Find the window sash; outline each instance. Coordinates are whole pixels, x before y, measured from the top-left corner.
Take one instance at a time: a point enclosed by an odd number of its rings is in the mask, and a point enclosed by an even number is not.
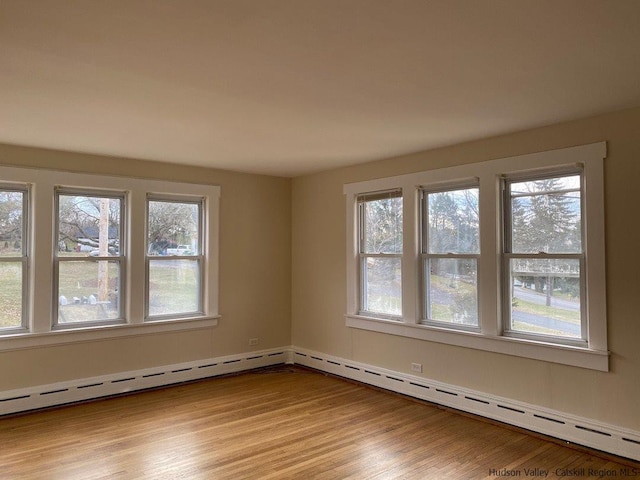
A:
[[[21,251],[20,255],[16,255],[0,257],[0,263],[21,263],[21,274],[20,289],[21,303],[20,305],[21,311],[19,324],[15,326],[0,327],[0,333],[18,333],[28,331],[29,305],[30,292],[29,289],[29,273],[30,257],[29,253],[31,249],[29,231],[28,233],[30,222],[29,214],[30,196],[30,187],[23,185],[0,183],[0,192],[5,192],[20,193],[22,198],[21,229],[20,227],[21,243]]]
[[[432,325],[445,328],[476,331],[480,331],[481,322],[479,305],[481,288],[478,280],[479,276],[479,264],[480,254],[432,254],[422,253],[420,256],[421,270],[420,268],[421,282],[421,313],[420,324]],[[439,259],[443,259],[462,260],[466,259],[475,260],[476,272],[475,295],[477,325],[461,323],[456,323],[433,318],[432,311],[433,303],[429,293],[431,285],[430,274],[430,261]]]
[[[148,257],[146,260],[146,273],[145,296],[145,319],[150,321],[183,318],[188,318],[202,316],[204,313],[203,290],[204,260],[204,256],[190,256]],[[151,271],[151,264],[172,263],[176,262],[189,262],[197,265],[196,269],[197,277],[196,289],[194,293],[196,300],[196,308],[189,310],[183,310],[166,313],[152,313],[151,301],[152,295],[150,281],[152,276]],[[165,268],[172,268],[170,265]]]
[[[584,347],[588,346],[588,328],[586,283],[585,228],[585,182],[583,169],[578,166],[570,168],[547,169],[544,173],[522,173],[502,176],[503,244],[501,276],[502,306],[502,317],[501,332],[504,336]],[[579,277],[580,311],[580,337],[563,336],[546,333],[525,331],[513,328],[513,309],[511,264],[513,260],[573,260],[578,262],[580,270]],[[555,195],[580,192],[580,239],[581,251],[577,253],[551,253],[543,251],[535,253],[513,253],[513,214],[512,207],[514,198],[551,195]],[[565,177],[578,174],[580,178],[580,188],[560,188],[556,190],[552,190],[528,193],[510,193],[510,184],[531,181],[539,181]]]
[[[480,218],[478,218],[478,252],[455,253],[451,252],[429,253],[429,229],[430,225],[429,204],[429,195],[434,194],[452,192],[471,189],[477,189],[479,203],[480,189],[477,177],[472,179],[441,183],[433,186],[422,186],[419,191],[420,197],[420,246],[421,250],[420,257],[420,278],[421,294],[420,323],[427,325],[429,324],[444,328],[479,331],[481,322],[479,305],[480,287],[478,280],[479,275],[480,241]],[[475,288],[477,325],[450,322],[432,318],[432,308],[433,304],[430,293],[431,279],[428,273],[431,260],[438,259],[474,259],[476,264],[476,281]]]
[[[28,267],[29,263],[28,259],[25,255],[24,257],[4,257],[0,258],[0,265],[7,264],[19,264],[21,273],[20,288],[20,317],[18,325],[4,326],[0,326],[0,333],[24,332],[28,330],[27,320],[28,318],[29,298],[28,291],[29,284],[28,279]]]
[[[572,345],[585,347],[588,343],[588,329],[585,269],[586,263],[584,254],[503,254],[504,260],[502,270],[502,299],[503,317],[502,332],[504,336]],[[578,262],[579,268],[579,293],[580,303],[579,307],[580,321],[580,336],[567,336],[528,331],[512,328],[513,318],[513,308],[512,304],[513,298],[511,289],[513,284],[511,265],[512,260],[573,260]],[[554,274],[546,277],[563,277],[562,275]],[[536,275],[542,277],[545,275]]]
[[[205,287],[204,283],[206,279],[205,273],[207,266],[207,256],[205,250],[206,240],[206,224],[205,219],[207,214],[205,201],[203,197],[197,197],[181,195],[170,195],[148,194],[146,202],[145,241],[145,268],[144,315],[145,321],[154,321],[198,317],[205,314],[205,301],[204,297]],[[150,255],[149,250],[149,206],[151,202],[161,202],[196,205],[198,209],[198,230],[195,236],[197,245],[197,255],[172,255],[168,256],[158,255]],[[197,271],[196,299],[197,307],[193,310],[161,314],[153,313],[150,302],[152,294],[150,282],[151,276],[151,264],[158,262],[179,262],[181,261],[193,262],[197,264]]]
[[[53,298],[52,319],[52,325],[54,329],[71,329],[86,326],[96,326],[126,323],[126,317],[124,313],[124,306],[126,302],[127,287],[126,282],[126,249],[127,245],[126,228],[127,196],[125,192],[120,191],[95,189],[72,188],[57,186],[54,192],[54,234],[53,277],[52,294]],[[64,196],[76,196],[100,199],[106,198],[119,201],[118,246],[118,255],[105,255],[74,257],[59,256],[60,220],[60,198]],[[60,275],[61,265],[76,263],[92,264],[99,262],[111,262],[117,264],[118,268],[117,295],[117,315],[113,318],[102,318],[93,320],[61,322],[60,286]]]
[[[402,189],[394,188],[391,189],[370,192],[359,194],[356,199],[357,206],[358,226],[358,251],[359,259],[358,266],[359,276],[358,287],[359,291],[358,312],[364,315],[379,318],[397,320],[402,319],[402,297],[403,299],[402,275],[403,245],[400,243],[400,252],[366,252],[366,233],[367,229],[366,218],[366,209],[368,203],[376,201],[398,198],[403,199]],[[397,259],[400,263],[400,285],[399,314],[387,312],[377,311],[369,308],[369,303],[367,298],[369,291],[367,277],[367,263],[369,258],[392,259]]]
[[[402,264],[403,254],[374,254],[360,253],[359,270],[360,299],[359,308],[359,313],[364,315],[395,320],[398,320],[402,318],[402,300],[403,296],[402,281]],[[369,303],[367,299],[368,292],[368,282],[366,276],[367,269],[366,265],[369,258],[396,259],[400,261],[400,295],[399,302],[400,310],[399,314],[378,311],[367,308]]]

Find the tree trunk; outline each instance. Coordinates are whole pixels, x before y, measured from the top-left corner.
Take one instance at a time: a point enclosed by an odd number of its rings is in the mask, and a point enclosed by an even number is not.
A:
[[[99,237],[99,256],[108,256],[109,226],[109,198],[102,198],[100,201]],[[104,261],[98,261],[98,301],[104,302],[108,301],[109,285],[109,281],[108,262]]]
[[[551,300],[553,289],[553,277],[549,276],[547,278],[546,299],[546,306],[551,306]]]

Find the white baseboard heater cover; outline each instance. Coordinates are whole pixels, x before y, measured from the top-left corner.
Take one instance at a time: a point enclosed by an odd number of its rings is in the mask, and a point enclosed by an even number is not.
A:
[[[88,400],[157,387],[287,363],[297,364],[399,393],[530,430],[570,442],[640,461],[640,432],[583,418],[541,407],[447,384],[421,377],[393,371],[305,349],[290,346],[279,348],[159,367],[0,392],[0,416],[36,409]]]

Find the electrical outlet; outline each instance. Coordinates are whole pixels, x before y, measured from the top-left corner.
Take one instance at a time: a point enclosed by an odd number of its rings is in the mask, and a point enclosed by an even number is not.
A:
[[[416,363],[411,363],[411,371],[415,372],[422,373],[422,364]]]
[[[257,346],[259,342],[258,338],[250,338],[249,341],[249,346]]]

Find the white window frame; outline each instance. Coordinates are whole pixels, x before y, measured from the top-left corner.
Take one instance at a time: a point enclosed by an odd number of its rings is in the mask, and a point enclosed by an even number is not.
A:
[[[28,274],[25,301],[27,305],[24,329],[0,329],[0,351],[112,338],[205,328],[217,325],[220,316],[218,311],[219,219],[220,186],[124,177],[75,173],[43,169],[0,166],[0,184],[28,187]],[[127,231],[124,261],[124,285],[122,312],[123,322],[96,325],[90,322],[75,325],[65,324],[65,328],[53,328],[53,313],[58,299],[54,295],[54,258],[57,241],[55,230],[57,211],[55,207],[56,189],[61,187],[71,190],[102,192],[125,192],[126,208],[123,228]],[[167,318],[145,323],[146,200],[149,193],[156,195],[202,198],[205,212],[202,228],[206,241],[202,252],[205,258],[202,283],[203,297],[201,315]]]
[[[148,243],[145,249],[145,321],[160,321],[173,318],[185,318],[201,316],[204,314],[204,293],[203,282],[206,278],[205,271],[207,258],[204,252],[204,247],[207,243],[207,237],[204,232],[205,220],[205,198],[201,197],[185,196],[177,196],[153,194],[148,194],[146,203],[145,224],[148,230],[149,218],[149,202],[164,202],[185,203],[198,205],[199,214],[198,249],[198,254],[185,256],[180,255],[168,256],[149,255]],[[150,315],[150,261],[174,261],[176,260],[186,260],[198,263],[199,282],[197,295],[198,301],[198,306],[195,312],[186,312],[179,314]],[[145,231],[145,238],[148,242],[148,231]]]
[[[571,337],[567,338],[543,334],[535,334],[510,328],[512,310],[511,305],[511,284],[510,259],[563,259],[578,260],[580,267],[580,299],[586,295],[585,241],[584,196],[584,175],[581,165],[576,165],[568,168],[564,167],[531,173],[523,175],[508,175],[504,177],[502,182],[503,192],[503,209],[504,227],[502,247],[503,267],[502,297],[503,301],[503,335],[517,337],[533,340],[538,340],[582,347],[588,347],[588,311],[586,302],[580,301],[580,315],[581,319],[580,332],[580,337]],[[514,253],[512,249],[511,200],[507,188],[510,183],[539,180],[549,178],[561,177],[568,175],[580,175],[581,213],[581,253],[551,253],[547,252],[527,253]]]
[[[53,250],[53,276],[52,329],[71,329],[92,326],[115,324],[127,322],[124,317],[123,306],[126,302],[126,296],[128,289],[126,282],[126,249],[127,245],[126,218],[126,191],[107,191],[103,190],[56,187],[54,191],[55,196],[54,203],[54,234],[55,242]],[[120,214],[119,237],[121,243],[118,256],[103,257],[99,256],[73,257],[58,256],[59,248],[58,247],[60,223],[59,212],[60,196],[71,196],[120,199]],[[119,267],[118,287],[119,295],[118,317],[112,319],[94,320],[67,323],[59,321],[60,305],[59,299],[60,295],[59,275],[61,263],[74,262],[94,263],[99,261],[117,262]]]
[[[402,191],[395,189],[394,190],[379,192],[369,192],[359,195],[357,200],[358,204],[358,238],[359,266],[359,307],[358,311],[362,315],[393,320],[402,318],[402,314],[398,315],[388,314],[372,311],[365,309],[366,283],[366,278],[365,265],[368,258],[396,258],[402,261],[403,253],[365,252],[366,236],[366,229],[365,206],[367,202],[389,198],[402,198]]]
[[[609,353],[607,349],[604,224],[604,159],[606,155],[606,141],[592,144],[549,151],[348,184],[343,187],[346,198],[347,242],[347,310],[345,316],[348,327],[402,336],[475,349],[604,371],[609,369]],[[585,285],[584,303],[587,314],[587,342],[583,345],[549,342],[542,339],[523,338],[505,335],[502,327],[503,268],[502,241],[503,231],[501,183],[504,175],[519,173],[533,174],[551,169],[574,168],[578,165],[582,167],[584,187],[583,195]],[[479,185],[480,241],[482,253],[478,260],[479,331],[456,330],[446,326],[421,323],[422,298],[420,244],[420,188],[437,188],[438,184],[471,182],[475,180]],[[358,293],[357,196],[363,193],[399,188],[403,190],[403,258],[402,262],[403,316],[396,321],[359,314]]]
[[[439,185],[420,188],[419,192],[420,208],[420,252],[421,306],[421,316],[420,323],[454,329],[476,331],[480,331],[479,292],[478,288],[476,291],[478,326],[451,323],[429,318],[430,300],[428,292],[430,279],[426,272],[431,259],[472,259],[476,260],[476,268],[478,267],[478,263],[481,253],[482,246],[479,237],[479,253],[430,253],[428,246],[429,239],[428,234],[428,224],[429,220],[428,209],[428,195],[433,194],[475,188],[479,190],[478,179],[471,181],[461,182],[455,182],[451,184]],[[479,222],[483,221],[479,218]]]
[[[22,193],[23,202],[22,205],[22,230],[21,234],[22,254],[18,257],[2,257],[0,260],[3,263],[20,263],[22,271],[21,286],[22,297],[21,314],[21,322],[19,326],[13,327],[6,327],[0,328],[0,335],[16,333],[22,333],[28,331],[28,324],[30,304],[29,277],[31,250],[30,231],[29,225],[30,215],[30,186],[27,184],[16,184],[0,182],[0,191],[6,192],[9,191]]]

